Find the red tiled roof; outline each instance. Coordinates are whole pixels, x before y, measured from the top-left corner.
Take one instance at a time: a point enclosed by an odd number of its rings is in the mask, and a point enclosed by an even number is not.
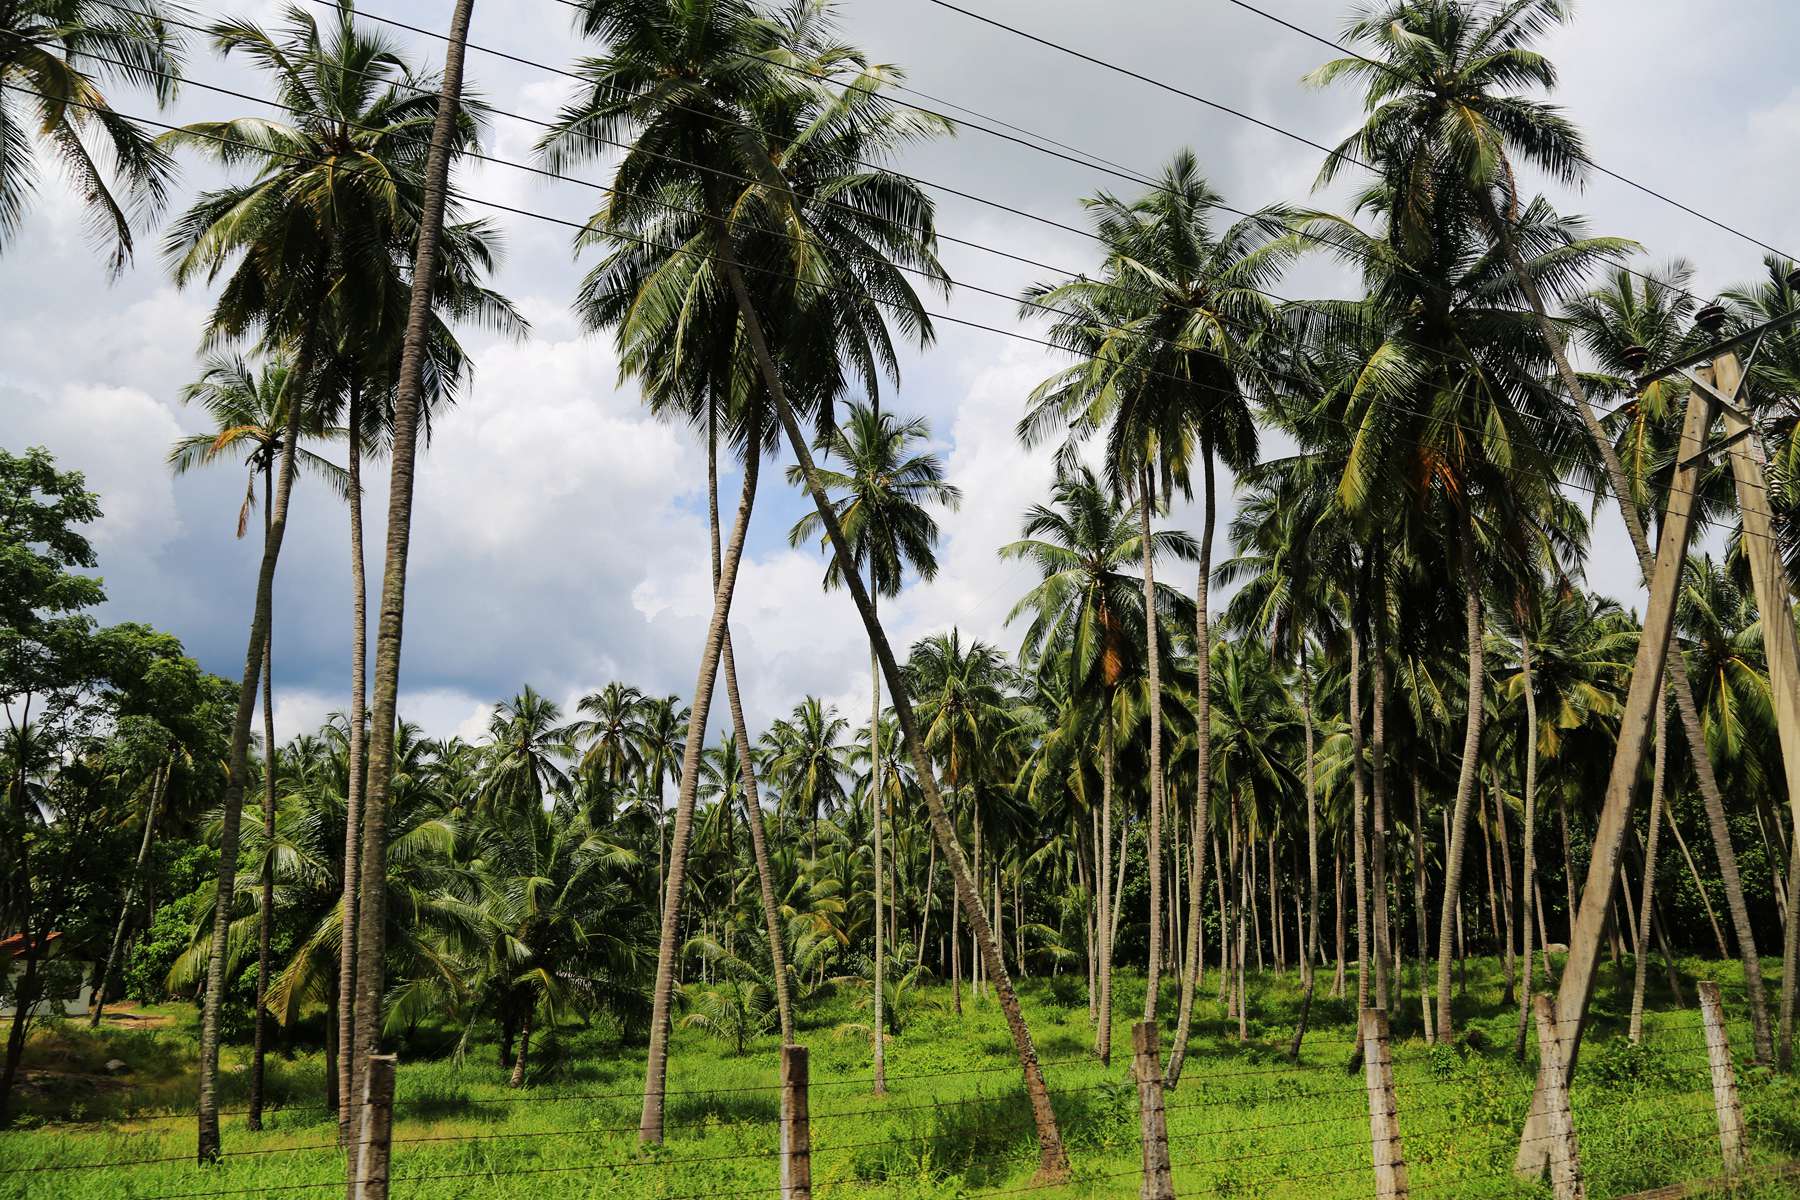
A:
[[[27,952],[28,946],[26,935],[21,933],[12,935],[0,940],[0,953],[15,958],[19,957]],[[41,944],[49,944],[60,940],[64,935],[59,931],[53,931],[41,936]]]

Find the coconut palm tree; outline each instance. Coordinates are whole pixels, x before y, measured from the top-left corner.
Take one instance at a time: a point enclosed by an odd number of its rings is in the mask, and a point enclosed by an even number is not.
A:
[[[1265,291],[1296,250],[1279,212],[1264,211],[1216,233],[1211,216],[1222,200],[1201,175],[1193,153],[1183,150],[1164,170],[1154,189],[1132,204],[1105,193],[1084,202],[1094,216],[1094,232],[1108,254],[1101,277],[1035,286],[1025,294],[1027,312],[1048,307],[1062,314],[1052,323],[1051,341],[1082,359],[1038,385],[1019,430],[1029,445],[1064,426],[1071,444],[1106,429],[1108,482],[1137,499],[1146,603],[1155,589],[1150,534],[1151,511],[1178,487],[1187,492],[1192,468],[1198,464],[1203,480],[1196,643],[1205,646],[1215,506],[1215,461],[1237,468],[1255,460],[1256,436],[1243,383],[1262,374],[1253,356],[1274,311]],[[1151,912],[1161,912],[1164,784],[1161,683],[1157,629],[1151,622],[1148,634],[1150,763],[1149,872]],[[1201,654],[1196,810],[1189,828],[1197,831],[1208,823],[1207,655]],[[1163,954],[1160,922],[1151,921],[1144,1019],[1155,1019]],[[1189,973],[1182,981],[1182,1011],[1190,1015],[1197,955],[1188,948]],[[1178,1078],[1187,1025],[1186,1016],[1179,1021],[1171,1072]],[[1199,891],[1192,888],[1188,928],[1197,935]],[[1205,851],[1202,837],[1193,852],[1197,864]]]
[[[1125,572],[1144,557],[1135,515],[1118,505],[1090,467],[1078,466],[1058,478],[1049,505],[1035,505],[1023,517],[1020,540],[1000,547],[1001,558],[1027,560],[1039,569],[1043,579],[1013,606],[1007,622],[1030,615],[1019,659],[1037,663],[1040,675],[1053,673],[1072,706],[1100,724],[1101,802],[1095,845],[1098,961],[1097,965],[1096,1050],[1102,1061],[1110,1063],[1112,994],[1111,914],[1113,802],[1115,779],[1117,710],[1121,685],[1144,674],[1142,647],[1147,645],[1141,583]],[[1191,561],[1200,553],[1191,536],[1179,531],[1153,530],[1151,556]],[[1158,620],[1171,625],[1184,616],[1189,603],[1166,583],[1156,590]]]
[[[837,714],[836,708],[808,695],[792,711],[788,718],[774,722],[766,738],[770,752],[769,773],[782,782],[782,796],[794,821],[804,819],[809,828],[809,853],[816,857],[819,818],[839,808],[847,799],[843,779],[845,764],[842,740],[849,727],[848,721]]]
[[[1572,400],[1623,516],[1646,587],[1653,576],[1653,556],[1628,473],[1590,405],[1587,391],[1568,359],[1562,336],[1549,317],[1543,293],[1562,294],[1573,279],[1553,254],[1531,264],[1518,181],[1519,168],[1541,171],[1565,183],[1580,183],[1591,165],[1580,133],[1557,107],[1522,92],[1529,88],[1553,91],[1558,77],[1554,65],[1532,46],[1570,15],[1564,0],[1521,0],[1493,7],[1468,0],[1383,0],[1360,11],[1348,32],[1355,54],[1321,66],[1308,80],[1321,87],[1340,79],[1364,81],[1368,120],[1328,157],[1320,176],[1326,182],[1351,163],[1373,165],[1396,198],[1396,222],[1405,243],[1424,244],[1441,224],[1434,199],[1450,186],[1466,192],[1473,216],[1500,252],[1537,325],[1563,387]],[[1736,874],[1722,799],[1706,756],[1703,732],[1686,672],[1666,666],[1698,773],[1716,849]],[[1743,944],[1750,931],[1747,918],[1738,926],[1757,1057],[1766,1061],[1772,1053],[1764,991],[1753,950]],[[1595,927],[1573,951],[1583,964],[1593,955],[1601,930]],[[1577,972],[1584,1011],[1591,969],[1582,964]],[[1736,912],[1741,887],[1727,882],[1728,905]],[[1542,1162],[1542,1145],[1531,1153]]]
[[[935,504],[954,509],[960,502],[961,491],[944,480],[941,460],[934,454],[913,452],[914,444],[929,441],[929,427],[921,418],[903,422],[870,406],[851,405],[848,423],[833,430],[815,446],[822,457],[839,459],[842,470],[818,469],[816,478],[834,497],[834,511],[851,548],[854,568],[868,572],[870,605],[899,594],[908,567],[923,581],[935,577],[937,526],[926,505]],[[874,1092],[885,1094],[885,1050],[882,1036],[885,959],[882,933],[883,823],[878,806],[881,789],[881,755],[871,742],[869,792],[873,848],[874,906]],[[817,514],[804,515],[790,531],[790,543],[797,546],[808,540],[825,541]],[[879,662],[871,647],[872,700],[870,738],[878,736],[882,709]],[[828,564],[823,585],[829,590],[841,585],[838,560]],[[790,468],[790,482],[802,482]]]
[[[40,141],[48,157],[60,162],[80,191],[95,241],[109,247],[109,269],[117,277],[134,255],[132,217],[154,218],[166,200],[175,163],[138,123],[116,113],[102,85],[114,81],[145,88],[161,106],[174,98],[183,66],[182,47],[164,18],[165,5],[158,0],[16,0],[0,9],[0,170],[0,252],[17,233],[38,183],[39,158],[33,144]],[[93,142],[104,144],[111,163],[95,157]]]
[[[578,701],[577,709],[586,716],[572,724],[570,734],[587,741],[578,763],[582,769],[596,771],[615,788],[622,787],[628,775],[640,766],[638,756],[643,746],[643,731],[640,723],[645,697],[637,687],[613,681],[599,691],[587,694]]]
[[[621,872],[636,863],[636,856],[589,822],[586,814],[561,814],[538,807],[510,810],[481,833],[478,852],[493,935],[472,990],[488,993],[488,1003],[473,1006],[472,1012],[491,1007],[517,1035],[517,1051],[511,1058],[510,1087],[524,1086],[534,1030],[553,1031],[567,1016],[592,1012],[611,989],[605,979],[631,976],[634,954],[631,890]]]
[[[210,357],[200,378],[183,390],[183,403],[198,403],[206,410],[215,432],[191,434],[177,442],[168,455],[169,467],[178,475],[229,456],[240,456],[247,467],[247,487],[237,515],[236,536],[242,539],[255,506],[258,481],[263,491],[263,540],[265,555],[273,532],[275,469],[281,457],[287,405],[302,403],[299,392],[289,393],[291,365],[279,360],[258,371],[240,356],[217,355]],[[269,938],[274,880],[270,865],[263,868],[254,1042],[247,1123],[252,1130],[261,1129],[266,1028],[266,998],[270,980]],[[272,688],[272,635],[266,633],[261,654],[261,702],[265,759],[272,761],[276,752]],[[343,495],[350,483],[346,472],[308,447],[296,447],[294,462]],[[263,837],[275,836],[276,780],[274,771],[263,770]],[[343,432],[326,426],[317,405],[311,405],[300,432],[312,441],[337,440]]]
[[[559,763],[573,757],[572,726],[563,723],[561,708],[528,685],[516,696],[493,707],[487,733],[487,771],[478,804],[483,811],[529,811],[545,809],[553,793],[568,788],[568,776]]]
[[[639,726],[638,761],[643,772],[647,795],[654,807],[657,833],[658,895],[660,899],[665,868],[664,856],[665,824],[664,786],[670,767],[680,763],[682,756],[682,734],[687,722],[688,715],[678,696],[646,697],[643,703]]]
[[[388,442],[411,295],[405,274],[411,269],[415,223],[411,205],[404,209],[388,255],[388,280],[380,288],[362,287],[340,300],[335,343],[323,372],[321,405],[341,414],[346,443],[351,591],[351,696],[348,717],[350,770],[343,875],[349,919],[343,922],[338,1013],[340,1044],[354,1043],[356,889],[359,879],[362,799],[367,773],[367,586],[363,539],[363,460]],[[473,376],[473,365],[454,333],[453,324],[470,323],[509,336],[522,337],[529,325],[509,301],[484,283],[498,262],[498,232],[486,221],[457,222],[444,229],[427,336],[421,387],[421,423],[428,442],[432,415],[449,407]],[[344,80],[346,88],[363,90],[366,106],[385,110],[388,122],[399,122],[408,106],[427,120],[434,101],[429,91],[401,80],[382,90],[377,86],[400,70],[390,61],[370,64]],[[340,1056],[341,1088],[350,1087],[351,1055]],[[342,1108],[339,1139],[348,1142],[349,1108]]]
[[[1388,577],[1390,529],[1397,521],[1407,540],[1458,563],[1467,661],[1462,762],[1451,823],[1443,917],[1453,920],[1460,894],[1465,836],[1477,781],[1484,707],[1484,568],[1511,552],[1554,499],[1549,484],[1569,466],[1566,450],[1576,436],[1567,409],[1541,383],[1548,352],[1501,258],[1480,235],[1467,194],[1447,185],[1435,193],[1434,236],[1424,243],[1412,242],[1401,209],[1407,200],[1381,179],[1360,195],[1358,204],[1378,218],[1378,232],[1365,233],[1346,217],[1307,214],[1306,231],[1363,271],[1367,299],[1308,306],[1344,352],[1331,368],[1333,419],[1317,428],[1345,449],[1338,500],[1360,525],[1372,581]],[[1565,283],[1627,246],[1615,239],[1586,238],[1584,226],[1535,201],[1514,229],[1539,276]],[[1448,919],[1440,924],[1437,1035],[1451,1036],[1448,980],[1455,932]],[[1377,714],[1385,710],[1385,657],[1379,652],[1389,609],[1370,593]]]
[[[639,249],[671,267],[655,279],[659,307],[681,293],[676,278],[724,275],[765,397],[800,466],[860,616],[874,639],[891,694],[900,674],[822,486],[818,484],[799,412],[828,417],[829,402],[852,376],[872,392],[896,364],[890,321],[909,337],[929,337],[930,324],[902,267],[937,273],[929,201],[917,186],[880,165],[903,143],[944,131],[944,123],[885,103],[880,94],[899,72],[872,65],[837,37],[828,6],[800,3],[770,16],[744,0],[695,7],[661,0],[589,0],[578,16],[584,32],[607,41],[609,56],[583,64],[592,85],[545,140],[552,164],[565,165],[596,154],[594,135],[634,145],[621,162],[606,208],[593,224],[598,235],[663,235]],[[1028,1029],[1001,964],[994,974],[1033,1105],[1045,1177],[1064,1174],[1067,1160]],[[676,915],[666,912],[647,1067],[643,1141],[660,1141]],[[975,895],[941,799],[912,733],[910,702],[896,692],[895,713],[914,758],[932,824],[959,889]],[[705,717],[742,544],[739,527],[726,556],[694,702],[696,721]],[[670,879],[681,869],[700,739],[691,730],[678,803]],[[998,960],[985,919],[970,912],[984,956]]]
[[[371,735],[367,753],[369,785],[363,800],[361,853],[356,867],[359,877],[352,1070],[350,1096],[353,1104],[359,1094],[367,1061],[380,1046],[386,920],[384,825],[391,784],[408,553],[410,546],[413,487],[432,326],[432,299],[440,273],[440,254],[445,244],[451,162],[466,144],[470,130],[462,115],[462,77],[474,0],[457,0],[450,17],[443,73],[422,166],[422,182],[408,302],[390,420],[390,495],[386,519],[387,547],[376,644]]]
[[[1340,521],[1333,522],[1329,493],[1305,473],[1260,466],[1240,475],[1241,499],[1229,531],[1235,555],[1215,571],[1215,582],[1240,585],[1227,607],[1223,624],[1227,632],[1264,638],[1284,662],[1291,663],[1299,676],[1304,747],[1304,786],[1308,850],[1307,922],[1302,944],[1302,1004],[1289,1057],[1297,1059],[1310,1014],[1315,985],[1314,969],[1319,953],[1317,746],[1311,649],[1316,644],[1341,654],[1343,629],[1337,615],[1347,608],[1337,586],[1350,570],[1350,548]]]
[[[357,105],[363,89],[336,86],[348,72],[388,63],[393,51],[360,36],[346,12],[326,34],[307,12],[295,8],[274,35],[250,24],[224,20],[210,28],[215,46],[224,55],[243,55],[274,78],[277,98],[291,113],[284,124],[263,118],[190,124],[159,139],[166,148],[192,148],[230,167],[255,166],[254,178],[206,193],[176,221],[165,242],[177,284],[224,279],[209,322],[209,341],[225,341],[255,334],[265,346],[293,354],[288,389],[300,398],[316,394],[315,370],[331,349],[334,321],[345,297],[391,282],[388,257],[395,214],[422,191],[418,182],[429,124],[409,109],[371,114]],[[266,548],[259,571],[251,634],[234,729],[219,871],[219,892],[232,891],[251,710],[267,632],[273,579],[285,530],[295,451],[304,404],[289,404]],[[198,1154],[206,1162],[218,1154],[216,1091],[217,1029],[222,980],[209,977],[202,1022]],[[392,708],[375,720],[375,741],[391,738]],[[418,277],[422,303],[436,272],[432,268]],[[380,788],[388,765],[371,763]],[[214,937],[214,954],[224,955],[223,937]],[[426,223],[436,203],[425,194]]]

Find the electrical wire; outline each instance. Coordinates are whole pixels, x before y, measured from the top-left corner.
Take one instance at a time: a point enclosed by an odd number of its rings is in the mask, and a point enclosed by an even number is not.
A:
[[[713,252],[699,252],[624,233],[611,233],[612,237],[673,253],[684,254],[754,272],[774,276],[818,290],[856,296],[876,304],[891,307],[897,303],[855,288],[806,280],[759,265],[728,260]],[[1002,336],[1062,353],[1083,357],[1050,340],[946,313],[920,309],[929,318]],[[586,223],[457,192],[457,198],[467,203],[581,231],[589,229]],[[1529,468],[1495,462],[1489,466],[1505,475],[1549,483],[1604,499],[1608,492]],[[1475,436],[1485,436],[1486,431],[1400,405],[1389,405],[1390,412],[1415,417]],[[189,131],[189,135],[230,145],[243,146],[297,161],[325,165],[318,160],[266,147],[255,147],[238,139]],[[1226,396],[1225,389],[1208,385],[1192,385],[1177,375],[1132,364],[1118,364],[1123,368]],[[1779,536],[1759,534],[1695,514],[1692,523],[1747,537],[1765,537],[1778,542]],[[182,128],[165,122],[112,110],[118,117],[170,132]],[[1349,421],[1323,413],[1299,413],[1305,420],[1321,420],[1350,429]],[[1704,499],[1704,493],[1670,486],[1660,489],[1670,494]],[[1271,371],[1271,378],[1307,387],[1311,382]],[[1515,410],[1507,415],[1526,421],[1541,422],[1547,418]],[[0,86],[34,95],[42,94],[18,84],[6,83]],[[539,174],[548,172],[503,160],[494,160]],[[1272,397],[1265,395],[1259,398],[1266,407],[1277,409]],[[1398,444],[1426,445],[1412,439],[1396,438]],[[1293,418],[1298,410],[1288,410],[1284,415]],[[72,106],[90,107],[70,99]]]

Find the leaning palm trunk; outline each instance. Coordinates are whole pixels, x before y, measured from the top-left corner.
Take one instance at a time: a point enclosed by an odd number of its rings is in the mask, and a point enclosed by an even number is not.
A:
[[[347,467],[353,632],[351,652],[351,696],[342,883],[336,1025],[337,1045],[342,1048],[335,1065],[339,1145],[348,1143],[353,1056],[348,1049],[356,1044],[354,1023],[357,915],[362,804],[366,778],[366,705],[367,593],[363,542],[361,468],[361,381],[353,377],[350,384],[347,423]]]
[[[1096,922],[1099,946],[1099,998],[1096,1034],[1096,1051],[1103,1064],[1110,1065],[1113,1015],[1112,993],[1113,939],[1116,923],[1113,917],[1112,843],[1111,838],[1115,765],[1115,744],[1114,721],[1115,689],[1108,685],[1105,694],[1101,733],[1102,747],[1102,790],[1101,823],[1097,839],[1099,900]]]
[[[1516,980],[1516,965],[1515,951],[1517,944],[1514,919],[1515,909],[1513,902],[1513,865],[1498,764],[1490,766],[1495,827],[1498,837],[1502,878],[1500,901],[1503,917],[1505,993],[1502,1002],[1510,1004],[1515,994]]]
[[[1664,801],[1667,749],[1666,718],[1660,702],[1657,707],[1648,841],[1644,859],[1634,961],[1634,978],[1629,1031],[1630,1040],[1634,1043],[1642,1042],[1644,1008],[1651,920],[1655,898],[1655,875],[1659,842],[1661,809]]]
[[[1315,738],[1312,709],[1312,688],[1304,632],[1301,633],[1300,652],[1305,763],[1304,776],[1307,828],[1308,881],[1306,927],[1301,936],[1302,976],[1303,991],[1300,1010],[1289,1052],[1289,1059],[1297,1062],[1307,1027],[1316,985],[1316,964],[1320,950],[1319,930],[1318,845],[1315,763]]]
[[[719,663],[728,640],[728,617],[753,505],[761,457],[754,449],[746,455],[741,496],[730,540],[723,555],[712,615],[702,653],[685,741],[673,832],[670,843],[644,1089],[644,1103],[639,1132],[640,1142],[660,1144],[663,1138],[668,1042],[678,948],[682,900],[705,733]],[[748,740],[738,737],[740,750],[747,753]],[[772,940],[772,953],[779,953],[779,939]],[[748,759],[740,758],[741,771]]]
[[[313,360],[313,334],[308,333],[286,387],[290,391],[282,436],[278,475],[272,500],[265,506],[267,523],[255,595],[244,672],[240,682],[230,744],[226,787],[223,801],[212,933],[202,1010],[198,1068],[197,1159],[202,1165],[218,1161],[221,1151],[217,1089],[220,1036],[219,1021],[224,998],[230,919],[237,888],[237,865],[250,731],[271,623],[274,578],[284,536],[295,470],[295,454]]]
[[[1010,1029],[1032,1108],[1040,1148],[1039,1183],[1066,1178],[1069,1165],[1037,1053],[965,858],[917,734],[909,698],[901,686],[899,669],[865,590],[837,516],[820,483],[807,442],[790,404],[739,267],[726,253],[722,264],[765,384],[833,548],[843,578],[874,647],[893,700],[900,736],[911,754],[934,833],[951,872],[955,888]]]
[[[1428,1045],[1436,1041],[1434,1014],[1429,987],[1426,981],[1426,972],[1429,961],[1429,923],[1425,855],[1425,841],[1422,808],[1422,786],[1416,758],[1410,770],[1413,814],[1413,878],[1418,954],[1417,975],[1419,986],[1423,1034]]]
[[[1460,920],[1462,875],[1469,818],[1476,783],[1482,725],[1485,654],[1480,580],[1476,573],[1473,521],[1465,512],[1462,522],[1461,554],[1464,583],[1468,672],[1465,735],[1460,771],[1447,845],[1438,952],[1436,1037],[1440,1043],[1450,1043],[1454,1036],[1451,983],[1454,923]]]
[[[783,1044],[794,1043],[794,1028],[783,932],[775,897],[773,868],[768,852],[750,739],[741,702],[728,624],[720,652],[726,684],[726,694],[737,746],[742,794],[758,878],[760,897],[770,949],[772,980]],[[710,554],[713,583],[716,591],[721,578],[720,521],[718,511],[716,405],[707,406]],[[750,454],[760,456],[761,445],[753,445]],[[757,468],[746,466],[746,472],[753,477]],[[746,486],[754,487],[754,483],[747,479]]]
[[[1149,711],[1150,783],[1147,846],[1149,928],[1146,985],[1143,1019],[1150,1022],[1157,1018],[1162,964],[1162,925],[1163,859],[1162,830],[1164,791],[1161,757],[1162,716],[1159,634],[1155,597],[1151,519],[1153,481],[1149,464],[1140,467],[1138,515],[1142,545]]]
[[[1371,840],[1372,915],[1376,1006],[1390,1009],[1393,996],[1390,965],[1392,938],[1389,927],[1388,874],[1388,813],[1386,712],[1388,705],[1388,682],[1386,656],[1386,593],[1380,574],[1374,581],[1376,601],[1371,616],[1372,743],[1371,747],[1372,805]]]
[[[881,749],[879,731],[881,708],[881,682],[877,656],[871,647],[872,698],[871,721],[870,813],[873,833],[874,968],[873,991],[874,1023],[873,1054],[873,1093],[879,1096],[886,1093],[885,1062],[885,1018],[883,989],[885,974],[883,915],[883,852],[881,788]],[[871,562],[870,602],[872,611],[879,597]]]
[[[368,1057],[378,1051],[380,1042],[386,926],[386,808],[392,783],[395,729],[423,371],[431,322],[431,288],[435,279],[447,194],[452,141],[460,98],[467,38],[474,0],[457,0],[451,21],[442,82],[425,169],[419,232],[393,410],[390,488],[386,527],[386,557],[377,628],[374,687],[363,806],[358,903],[353,1046],[339,1048],[352,1058],[351,1090],[342,1100],[356,1118]]]
[[[1536,804],[1538,719],[1529,635],[1521,636],[1521,672],[1525,698],[1526,722],[1526,752],[1522,828],[1523,859],[1522,870],[1522,945],[1523,949],[1519,1015],[1515,1035],[1514,1056],[1520,1063],[1524,1061],[1528,1028],[1531,1018],[1534,981],[1533,938],[1543,918],[1535,905],[1539,889],[1536,874]],[[1546,962],[1546,979],[1549,983],[1547,946],[1543,951]]]
[[[110,980],[119,960],[137,893],[152,842],[157,818],[172,774],[173,758],[172,752],[153,777],[151,792],[140,849],[129,877],[121,906],[120,915],[104,966],[92,997],[89,1024],[90,1029],[98,1027],[107,1001]]]
[[[1190,821],[1190,849],[1185,957],[1175,1038],[1169,1062],[1167,1084],[1171,1088],[1178,1086],[1189,1037],[1194,996],[1201,968],[1201,908],[1205,867],[1205,832],[1209,819],[1210,783],[1210,637],[1208,625],[1208,600],[1215,517],[1214,468],[1210,445],[1203,450],[1204,478],[1203,528],[1198,569],[1195,624],[1196,668],[1196,781],[1195,806]]]
[[[267,999],[269,980],[271,930],[274,904],[274,885],[272,843],[275,835],[275,789],[276,749],[272,703],[272,637],[265,641],[262,677],[262,702],[264,731],[263,800],[263,833],[264,841],[258,917],[258,947],[252,1058],[246,1126],[250,1131],[261,1131],[262,1125],[268,1024]]]
[[[1369,877],[1365,860],[1366,830],[1363,715],[1361,696],[1361,634],[1353,614],[1349,630],[1350,644],[1349,700],[1353,766],[1352,775],[1352,807],[1353,867],[1356,925],[1356,947],[1358,956],[1357,999],[1358,1011],[1369,1006],[1370,992],[1370,954],[1368,904]]]
[[[1744,972],[1747,1005],[1750,1011],[1754,1049],[1758,1061],[1771,1061],[1773,1047],[1759,958],[1722,796],[1700,721],[1684,656],[1678,652],[1669,654],[1665,673],[1673,692],[1697,777]],[[1650,587],[1655,561],[1621,461],[1594,414],[1584,388],[1568,360],[1563,339],[1547,313],[1541,295],[1506,224],[1488,198],[1488,220],[1527,299],[1554,360],[1557,372],[1604,464],[1607,477],[1638,560],[1644,587]],[[1792,972],[1784,969],[1783,993],[1790,996],[1796,983]],[[1595,929],[1589,935],[1598,938],[1601,930]]]

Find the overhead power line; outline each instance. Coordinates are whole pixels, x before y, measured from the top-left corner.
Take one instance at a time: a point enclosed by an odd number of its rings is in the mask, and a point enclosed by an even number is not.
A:
[[[894,106],[907,108],[1069,163],[1091,169],[1152,190],[1167,191],[1166,184],[1142,172],[1122,166],[1089,151],[1075,149],[1044,134],[1033,132],[971,108],[955,105],[961,112],[972,113],[993,125],[981,125],[926,106],[898,101],[884,91],[852,83],[843,83],[846,90],[863,92]],[[882,165],[862,162],[862,166],[887,171],[922,186],[1088,238],[1096,238],[1091,232],[971,193]],[[467,49],[591,85],[592,81],[577,73],[507,51],[469,42]],[[357,10],[366,18],[443,42],[445,34],[365,10]],[[1667,288],[1704,305],[1705,298],[1619,262],[1618,268],[1643,281]],[[1204,201],[1203,206],[1248,219],[1254,214],[1220,200]],[[739,122],[677,104],[673,108],[737,127],[748,128]],[[817,82],[821,76],[790,64],[775,63],[770,65]],[[1299,235],[1343,253],[1342,249],[1304,230]],[[1280,130],[1284,135],[1323,150],[1319,144],[1292,131]],[[577,0],[552,0],[577,11],[584,6]],[[306,0],[322,7],[335,8],[334,0]],[[1513,220],[1508,223],[1519,229],[1520,221]],[[1016,130],[1024,137],[1004,130]]]
[[[759,265],[727,260],[716,254],[611,231],[608,236],[673,253],[685,254],[764,275],[771,275],[818,290],[856,296],[882,306],[892,307],[897,303],[845,285],[817,283]],[[998,335],[1080,358],[1084,356],[1054,342],[1022,332],[930,310],[920,310],[931,319]],[[455,191],[456,198],[467,203],[577,230],[588,230],[590,224]],[[1495,462],[1491,466],[1502,474],[1568,488],[1604,499],[1606,492],[1540,470]],[[186,130],[190,135],[312,165],[327,165],[321,160],[217,134]],[[1487,431],[1402,406],[1392,406],[1391,411],[1424,419],[1477,436],[1486,436]],[[109,109],[115,117],[171,132],[184,128],[164,121]],[[1321,420],[1350,429],[1350,422],[1335,416],[1289,409],[1285,414],[1289,419]],[[1759,536],[1696,513],[1693,522],[1746,536]],[[1120,365],[1189,386],[1196,386],[1178,376],[1130,364]],[[43,93],[16,83],[0,83],[1,88],[45,98]],[[1312,386],[1312,382],[1271,372],[1271,378],[1290,385]],[[1267,408],[1282,411],[1275,397],[1266,394],[1258,398]],[[1699,493],[1683,489],[1668,489],[1678,494],[1704,499]],[[1226,394],[1224,389],[1199,384],[1200,390]],[[1509,415],[1528,420],[1542,420],[1518,411]],[[97,106],[69,100],[70,106],[93,109]],[[1399,438],[1401,444],[1424,445],[1414,439]]]
[[[945,0],[925,0],[931,4],[1091,64],[1256,125],[1275,134],[1371,170],[1372,165],[1336,152],[1311,138],[1228,105],[1141,72]],[[1597,171],[1710,224],[1768,252],[1792,260],[1793,256],[1723,221],[1672,198],[1658,190],[1591,160],[1587,164]],[[1338,42],[1297,25],[1244,0],[1226,0],[1236,6],[1274,22],[1294,32],[1412,82],[1419,81]]]

